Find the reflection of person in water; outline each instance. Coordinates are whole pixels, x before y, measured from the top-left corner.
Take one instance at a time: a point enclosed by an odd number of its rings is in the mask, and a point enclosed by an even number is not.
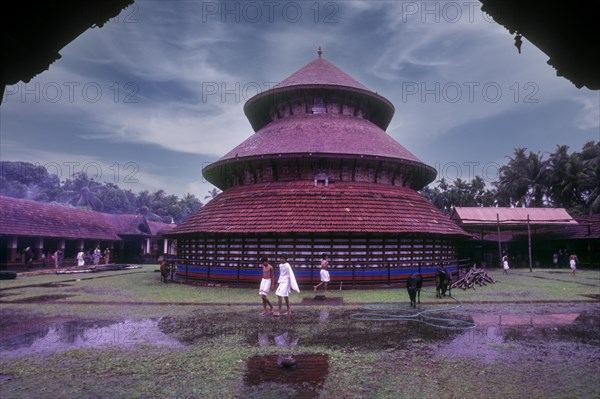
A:
[[[514,44],[517,49],[520,55],[521,51],[522,41],[522,36],[521,34],[517,32],[515,38],[515,44]]]

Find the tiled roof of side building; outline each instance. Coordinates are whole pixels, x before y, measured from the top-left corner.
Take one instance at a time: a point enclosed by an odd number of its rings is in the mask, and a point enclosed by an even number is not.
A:
[[[120,235],[147,235],[138,227],[144,223],[142,215],[119,215],[103,213],[60,205],[0,196],[0,235],[42,237],[57,237],[74,239],[120,240]]]
[[[543,229],[538,230],[539,233],[547,235],[547,237],[554,239],[591,239],[596,240],[600,238],[600,214],[594,214],[596,215],[579,216],[573,218],[577,221],[576,225],[571,224],[567,225],[553,226],[549,226]]]
[[[556,224],[578,224],[564,208],[519,208],[497,207],[456,207],[453,214],[454,218],[464,225],[494,225],[499,221],[500,225],[523,225],[527,223],[528,217],[531,224],[541,225]]]
[[[365,155],[405,159],[416,162],[423,163],[419,159],[380,128],[367,120],[348,116],[314,115],[299,115],[278,120],[269,124],[223,156],[221,160],[239,157],[273,154],[300,153],[319,153]]]
[[[311,182],[278,182],[236,187],[226,190],[168,234],[172,236],[189,233],[377,233],[411,233],[455,235],[463,236],[467,234],[451,220],[443,215],[422,196],[408,188],[365,183],[334,183],[326,187],[315,188]]]
[[[170,231],[174,229],[177,225],[174,223],[163,223],[155,221],[148,220],[147,223],[150,229],[150,232],[152,236],[159,236],[169,232]]]

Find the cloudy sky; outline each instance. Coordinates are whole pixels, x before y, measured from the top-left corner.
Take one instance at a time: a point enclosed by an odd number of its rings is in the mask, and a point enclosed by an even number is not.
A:
[[[73,172],[87,171],[88,175],[136,191],[161,189],[180,196],[190,192],[202,199],[213,186],[202,178],[200,170],[254,133],[243,113],[243,105],[251,96],[276,84],[316,57],[317,47],[323,47],[323,56],[375,92],[387,97],[397,108],[388,133],[426,163],[438,169],[438,177],[471,179],[475,173],[490,181],[496,179],[497,169],[518,146],[537,152],[552,152],[559,143],[578,151],[586,141],[600,140],[599,113],[599,92],[576,88],[546,64],[548,57],[526,40],[519,55],[509,32],[485,15],[477,2],[317,1],[263,2],[157,1],[139,0],[101,28],[91,28],[61,51],[62,58],[30,82],[7,87],[0,113],[0,160],[37,162],[65,179]]]

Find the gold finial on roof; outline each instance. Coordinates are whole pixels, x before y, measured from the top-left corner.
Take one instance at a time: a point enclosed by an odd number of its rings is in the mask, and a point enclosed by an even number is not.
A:
[[[323,52],[321,48],[322,47],[319,47],[317,53],[318,57],[321,58]]]

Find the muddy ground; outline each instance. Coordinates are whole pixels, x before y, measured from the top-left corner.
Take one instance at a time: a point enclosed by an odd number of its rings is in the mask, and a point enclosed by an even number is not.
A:
[[[185,286],[161,285],[152,273],[140,273],[110,281],[106,278],[79,284],[63,281],[0,289],[0,398],[78,398],[396,398],[600,398],[600,305],[596,273],[587,279],[571,281],[569,275],[541,274],[533,279],[518,278],[505,285],[478,290],[478,296],[463,305],[449,298],[437,301],[432,293],[424,292],[423,303],[411,310],[406,301],[364,305],[349,302],[359,297],[351,291],[336,291],[324,301],[309,295],[294,298],[291,316],[262,316],[260,305],[242,291],[192,290]],[[563,283],[585,288],[565,300]],[[514,284],[540,280],[561,283],[547,287]],[[225,294],[212,302],[203,302],[194,295],[211,296]],[[368,299],[382,291],[374,291],[361,296]],[[134,285],[143,286],[143,293],[130,289]],[[233,294],[242,299],[228,304]],[[539,291],[556,293],[556,299]],[[504,302],[488,301],[495,296]],[[401,297],[402,291],[388,291]]]
[[[436,306],[437,311],[430,313],[431,307],[421,306],[415,312],[404,305],[384,305],[365,308],[344,306],[322,307],[296,306],[292,315],[284,317],[260,316],[255,306],[239,306],[232,310],[222,310],[217,307],[193,308],[185,315],[164,316],[134,320],[35,315],[14,309],[4,309],[0,321],[0,351],[4,360],[26,358],[32,355],[50,355],[77,349],[107,350],[113,348],[135,350],[140,345],[160,346],[178,351],[218,347],[220,342],[233,342],[243,348],[267,349],[266,354],[255,354],[244,359],[243,377],[239,390],[241,398],[265,397],[265,391],[281,397],[315,398],[328,393],[329,356],[323,349],[350,356],[376,354],[379,359],[377,365],[385,369],[406,368],[415,357],[427,360],[418,365],[427,373],[435,373],[442,362],[450,360],[474,370],[489,366],[501,365],[521,370],[523,364],[538,366],[540,370],[560,365],[579,368],[585,365],[600,372],[600,307],[596,301],[575,303],[513,304],[468,304],[456,309],[448,309],[454,306]],[[297,365],[289,368],[277,365],[277,357],[291,354],[297,361]],[[8,387],[16,376],[0,370],[0,387]],[[600,391],[600,383],[588,387],[590,394],[597,395]],[[364,392],[339,397],[371,397]],[[556,375],[554,384],[560,384],[561,375]],[[529,380],[525,379],[518,383],[527,385]],[[426,309],[425,315],[417,313]]]

